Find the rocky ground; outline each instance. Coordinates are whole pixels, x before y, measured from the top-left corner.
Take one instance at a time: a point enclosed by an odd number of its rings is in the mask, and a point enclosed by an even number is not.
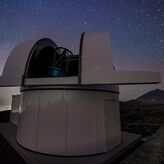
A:
[[[145,138],[144,137],[145,143],[138,148],[132,153],[119,163],[124,164],[163,164],[164,162],[164,125],[162,125],[155,133],[150,136],[149,136]]]
[[[131,132],[142,135],[143,139],[143,144],[141,145],[132,152],[129,155],[125,156],[123,160],[119,161],[119,163],[124,164],[164,164],[164,105],[154,105],[148,106],[144,105],[140,106],[129,106],[126,104],[121,104],[121,112],[122,128],[123,130]]]

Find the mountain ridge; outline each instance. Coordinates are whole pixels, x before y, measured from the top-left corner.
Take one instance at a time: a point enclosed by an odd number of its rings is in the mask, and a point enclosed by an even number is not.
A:
[[[154,89],[156,90],[152,90],[142,95],[135,99],[127,101],[126,103],[130,104],[131,105],[141,104],[145,105],[144,104],[148,105],[159,104],[164,104],[164,90],[158,89]]]

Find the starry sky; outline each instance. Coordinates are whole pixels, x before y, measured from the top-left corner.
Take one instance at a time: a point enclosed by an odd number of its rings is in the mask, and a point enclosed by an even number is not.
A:
[[[164,0],[0,0],[0,73],[1,73],[5,62],[12,49],[20,42],[31,39],[38,39],[44,37],[48,37],[55,41],[57,45],[66,47],[71,50],[74,54],[78,54],[79,50],[80,36],[82,32],[88,32],[105,31],[109,32],[112,44],[113,58],[116,69],[121,70],[139,70],[158,71],[162,72],[162,76],[163,78],[164,66]],[[131,98],[137,95],[134,93],[134,89],[130,91],[128,86],[128,93],[126,87],[120,90],[124,93],[123,98]],[[143,91],[144,86],[140,86],[141,90]],[[164,88],[163,85],[158,86]],[[151,88],[149,85],[148,89]]]

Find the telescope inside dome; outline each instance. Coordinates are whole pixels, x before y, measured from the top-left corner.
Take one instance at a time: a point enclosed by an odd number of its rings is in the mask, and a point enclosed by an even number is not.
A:
[[[76,76],[78,75],[78,71],[79,55],[74,55],[69,49],[62,47],[57,47],[57,45],[55,44],[51,45],[47,43],[51,41],[47,39],[43,39],[39,41],[39,43],[34,46],[30,56],[29,63],[27,68],[26,77],[28,78],[32,78],[51,77],[61,77]]]

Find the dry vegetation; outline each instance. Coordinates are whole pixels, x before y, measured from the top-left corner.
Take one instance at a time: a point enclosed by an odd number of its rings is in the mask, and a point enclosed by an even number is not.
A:
[[[124,164],[164,164],[164,105],[155,105],[147,106],[143,105],[135,106],[129,106],[126,104],[122,104],[121,102],[121,119],[122,123],[121,124],[124,131],[132,132],[143,136],[144,143],[122,161],[119,163]]]

